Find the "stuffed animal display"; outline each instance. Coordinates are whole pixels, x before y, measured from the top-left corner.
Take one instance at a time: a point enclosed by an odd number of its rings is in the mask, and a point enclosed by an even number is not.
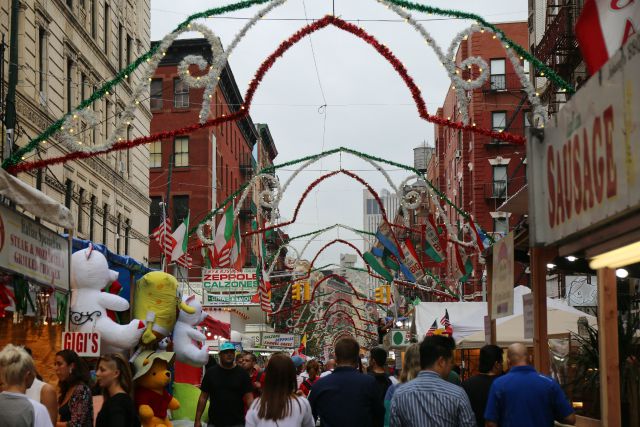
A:
[[[146,347],[153,346],[159,341],[170,335],[175,325],[178,311],[180,309],[191,315],[196,310],[184,303],[179,295],[178,282],[174,276],[160,271],[155,271],[146,274],[136,282],[136,290],[133,311],[134,317],[145,322],[146,327],[141,340]]]
[[[134,360],[135,374],[134,378],[135,392],[135,402],[142,427],[172,427],[168,417],[168,410],[177,410],[180,406],[179,401],[166,391],[166,386],[171,382],[171,374],[169,368],[174,358],[174,352],[156,352],[149,350],[145,350]]]
[[[193,296],[183,297],[183,303],[196,310],[191,314],[181,309],[173,331],[173,348],[176,354],[176,360],[193,366],[200,367],[206,364],[209,358],[208,349],[205,343],[206,338],[205,335],[193,328],[201,323],[208,315],[202,311],[201,303]]]
[[[121,325],[111,319],[107,314],[107,310],[111,310],[121,312],[129,309],[129,301],[117,295],[101,291],[118,278],[118,272],[109,269],[108,262],[104,255],[90,246],[74,253],[71,258],[72,280],[72,294],[70,308],[70,326],[72,331],[87,332],[98,331],[101,335],[101,350],[103,354],[111,352],[122,352],[133,348],[138,342],[144,330],[144,323],[137,319],[132,320],[129,324]]]

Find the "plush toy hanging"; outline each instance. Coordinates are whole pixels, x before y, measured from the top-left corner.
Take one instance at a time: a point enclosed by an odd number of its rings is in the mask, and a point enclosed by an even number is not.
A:
[[[200,302],[193,295],[188,297],[183,297],[183,303],[196,310],[192,315],[182,310],[180,312],[173,331],[173,348],[176,354],[176,359],[183,363],[198,367],[204,366],[207,362],[209,357],[208,348],[205,344],[206,336],[194,328],[207,317],[207,313],[203,313]]]
[[[72,331],[87,332],[98,331],[101,335],[101,352],[105,354],[111,352],[122,352],[133,348],[138,342],[144,330],[144,323],[136,319],[125,325],[120,325],[108,317],[107,310],[120,311],[125,311],[129,309],[129,302],[122,297],[101,291],[118,278],[118,273],[109,269],[105,256],[90,246],[74,253],[71,258],[72,282],[71,280],[72,292],[70,318],[70,327]]]
[[[147,274],[136,282],[136,291],[134,303],[134,317],[145,322],[146,327],[141,340],[143,345],[147,347],[155,347],[158,342],[171,334],[176,323],[177,313],[180,309],[189,314],[194,314],[196,310],[182,301],[180,295],[176,278],[169,274],[158,271],[154,271]]]

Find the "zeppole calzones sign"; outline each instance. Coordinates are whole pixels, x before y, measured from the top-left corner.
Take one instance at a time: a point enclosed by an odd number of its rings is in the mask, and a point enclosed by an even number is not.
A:
[[[204,292],[203,304],[211,306],[238,306],[255,305],[258,303],[251,303],[252,296],[257,293],[258,287],[258,281],[255,269],[243,269],[241,272],[234,269],[202,269],[202,281]]]
[[[578,232],[585,232],[609,220],[640,207],[640,79],[640,35],[636,35],[593,76],[562,108],[544,129],[544,142],[533,137],[527,144],[527,159],[529,164],[530,210],[534,215],[533,236],[536,244],[551,244],[565,239]]]

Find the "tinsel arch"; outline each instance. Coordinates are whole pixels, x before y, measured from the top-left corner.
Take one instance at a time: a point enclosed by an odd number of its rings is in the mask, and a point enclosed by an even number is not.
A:
[[[236,112],[228,116],[207,120],[209,102],[204,102],[200,123],[174,130],[132,140],[106,144],[104,149],[91,149],[78,145],[78,151],[59,157],[17,166],[24,155],[36,148],[38,144],[62,130],[69,119],[86,114],[86,108],[99,98],[109,93],[109,89],[118,84],[145,61],[157,66],[158,58],[158,46],[144,54],[80,105],[77,110],[57,121],[44,132],[15,153],[3,163],[4,167],[15,173],[75,159],[91,157],[95,155],[123,149],[177,135],[183,135],[204,127],[215,126],[230,120],[236,120],[247,115],[256,89],[266,72],[278,58],[303,37],[329,25],[335,26],[360,38],[372,46],[391,63],[410,89],[420,116],[426,120],[440,125],[488,135],[495,139],[523,144],[524,138],[506,133],[480,128],[468,123],[466,114],[462,115],[462,121],[458,122],[428,114],[419,90],[400,61],[384,46],[362,29],[330,15],[303,28],[288,39],[261,65],[245,97],[245,104]],[[495,33],[504,45],[529,97],[536,115],[541,116],[536,96],[527,80],[523,78],[524,74],[512,50],[531,61],[537,66],[548,71],[547,77],[570,93],[572,88],[551,70],[519,46],[505,36],[503,32],[476,15],[430,7],[397,0],[379,1],[391,8],[424,36],[427,43],[436,51],[453,82],[457,82],[459,90],[470,89],[487,77],[481,71],[480,78],[472,83],[470,78],[466,83],[453,73],[454,65],[451,60],[452,48],[458,43],[453,43],[449,50],[449,57],[445,57],[427,33],[403,8],[423,11],[445,15],[475,19],[479,24],[460,34],[454,42],[472,32],[488,30]],[[220,71],[227,61],[228,53],[220,53],[215,56],[217,63],[212,67],[206,79],[192,78],[185,71],[191,63],[203,68],[207,65],[198,57],[189,58],[181,66],[183,81],[198,87],[206,87],[205,96],[211,97],[212,88],[217,82]],[[181,32],[192,30],[201,31],[208,39],[213,34],[198,24],[191,23],[194,19],[265,3],[264,1],[247,1],[193,15],[166,38],[161,45],[165,50]],[[258,20],[279,5],[283,4],[285,0],[275,0],[255,16],[242,30],[230,46],[229,52]],[[140,103],[140,90],[136,89],[134,99],[135,106]],[[128,105],[122,122],[133,117]],[[471,59],[463,65],[470,66],[478,61]],[[151,75],[154,69],[150,65],[145,76]],[[463,102],[460,106],[463,112],[467,110]]]

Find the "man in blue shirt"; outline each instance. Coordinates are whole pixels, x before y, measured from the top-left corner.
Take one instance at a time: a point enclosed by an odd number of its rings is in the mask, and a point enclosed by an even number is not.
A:
[[[555,421],[559,421],[565,424],[575,425],[576,420],[574,411],[557,382],[550,378],[540,374],[528,364],[528,355],[526,347],[519,343],[509,346],[507,355],[510,368],[509,373],[495,380],[491,387],[485,413],[486,427],[552,427]]]
[[[371,427],[378,420],[384,420],[384,406],[378,395],[379,391],[374,377],[361,374],[357,369],[359,362],[359,345],[355,339],[349,337],[338,340],[335,347],[336,367],[331,375],[321,378],[314,383],[308,398],[315,418],[320,418],[322,427]]]

